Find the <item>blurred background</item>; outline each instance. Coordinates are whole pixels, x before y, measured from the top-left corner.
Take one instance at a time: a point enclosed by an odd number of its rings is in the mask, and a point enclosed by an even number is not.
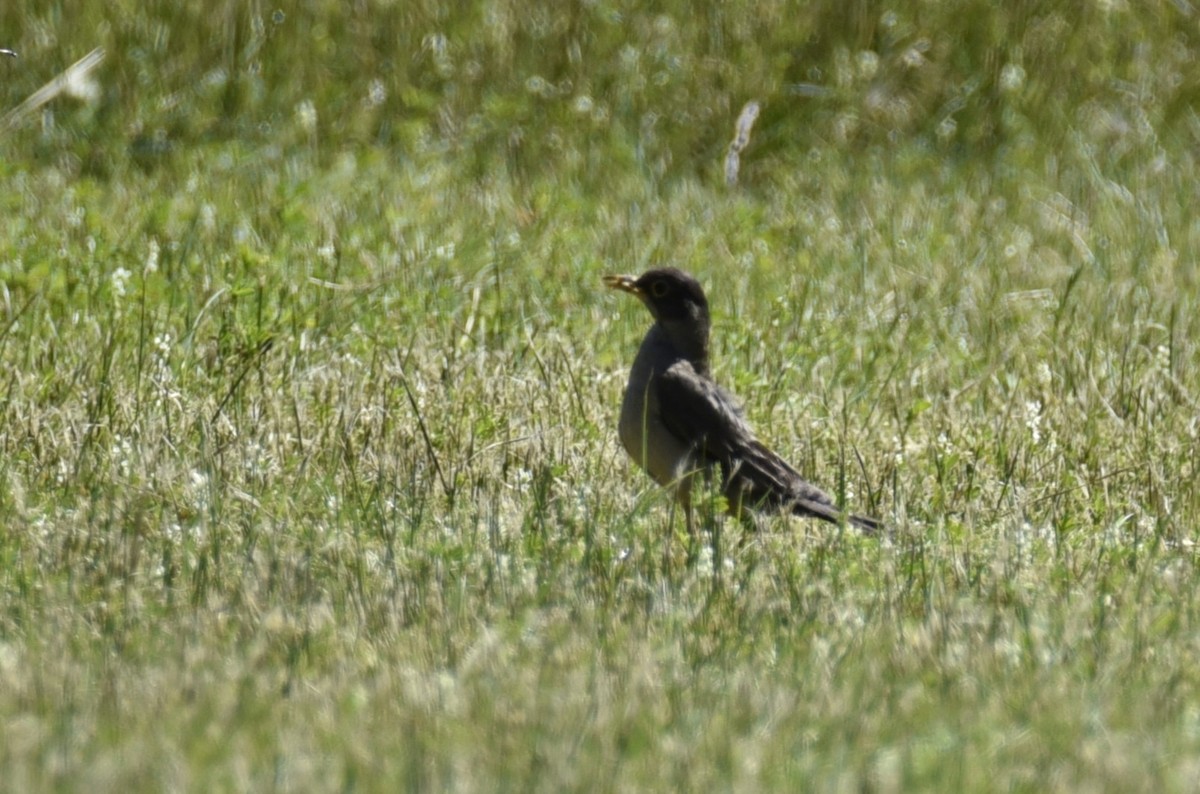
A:
[[[299,0],[274,5],[253,0],[3,0],[1,16],[0,96],[0,779],[15,790],[481,790],[1194,791],[1200,753],[1200,570],[1194,550],[1200,519],[1200,291],[1200,12],[1191,0],[724,0]],[[896,534],[878,541],[796,520],[728,543],[674,536],[664,494],[631,466],[615,438],[616,406],[647,314],[601,287],[600,274],[674,264],[697,274],[713,302],[716,379],[741,394],[765,441],[858,512],[881,516]]]
[[[802,171],[811,152],[833,148],[852,153],[879,147],[936,151],[940,160],[987,163],[1002,176],[1004,169],[1047,168],[1046,156],[1093,146],[1098,166],[1112,168],[1156,150],[1193,151],[1197,141],[1197,13],[1188,0],[1068,2],[1059,0],[876,3],[859,0],[704,2],[333,2],[180,4],[158,0],[144,3],[8,2],[0,12],[4,43],[21,57],[1,63],[6,110],[97,46],[107,54],[83,103],[59,102],[5,131],[6,168],[52,166],[102,180],[132,168],[157,169],[196,149],[236,141],[272,157],[287,157],[300,147],[323,158],[374,147],[396,157],[437,156],[459,160],[464,178],[500,169],[516,180],[547,175],[601,185],[609,175],[633,169],[653,181],[709,177],[719,164],[739,108],[752,99],[764,104],[742,180],[766,188],[785,171]]]

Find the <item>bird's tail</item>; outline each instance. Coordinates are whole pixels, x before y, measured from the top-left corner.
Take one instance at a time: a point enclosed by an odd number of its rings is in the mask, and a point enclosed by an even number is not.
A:
[[[802,517],[815,517],[834,524],[848,523],[867,534],[872,535],[879,533],[883,526],[879,520],[873,518],[841,512],[834,504],[801,498],[793,502],[790,507],[792,513]]]
[[[742,457],[727,475],[727,488],[746,505],[771,505],[778,509],[787,510],[799,516],[815,517],[835,524],[847,522],[868,534],[876,534],[883,526],[874,518],[845,513],[836,506],[830,495],[808,482],[785,461],[760,442],[755,441],[749,444]]]
[[[883,525],[878,519],[852,514],[846,516],[849,523],[866,533],[872,535],[877,534],[883,529]]]

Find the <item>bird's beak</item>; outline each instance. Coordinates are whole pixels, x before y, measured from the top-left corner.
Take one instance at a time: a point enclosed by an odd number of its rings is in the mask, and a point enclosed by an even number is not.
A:
[[[637,277],[630,275],[604,275],[603,280],[608,287],[621,290],[641,297],[643,293],[641,289],[637,285]]]

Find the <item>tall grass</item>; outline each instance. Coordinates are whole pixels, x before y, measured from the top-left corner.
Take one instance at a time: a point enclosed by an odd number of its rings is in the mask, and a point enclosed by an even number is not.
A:
[[[96,46],[106,48],[94,100],[56,99],[0,136],[0,681],[0,768],[13,790],[288,789],[1191,790],[1197,775],[1197,346],[1196,29],[1186,3],[759,3],[228,3],[4,4],[2,109],[12,108]],[[694,271],[710,290],[717,378],[741,395],[764,440],[857,511],[883,516],[895,533],[882,542],[800,521],[770,520],[758,536],[709,516],[720,554],[691,552],[667,498],[627,462],[614,436],[616,405],[646,314],[602,289],[600,274],[664,263]],[[733,188],[723,165],[741,108],[762,103]]]

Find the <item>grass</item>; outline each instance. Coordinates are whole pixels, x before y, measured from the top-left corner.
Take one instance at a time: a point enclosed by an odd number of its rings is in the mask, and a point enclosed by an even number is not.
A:
[[[4,5],[3,108],[10,109],[96,45],[107,48],[92,101],[61,97],[0,133],[0,364],[0,771],[13,790],[866,790],[1191,791],[1200,772],[1198,423],[1196,33],[1180,4],[905,3],[883,12],[861,3],[562,4],[312,3],[281,11],[228,1],[196,12],[175,3]],[[857,511],[882,516],[895,532],[882,542],[802,520],[772,520],[760,536],[712,518],[723,544],[686,565],[688,543],[666,497],[626,460],[615,435],[616,406],[646,312],[600,285],[601,274],[672,263],[699,275],[713,302],[716,377],[741,395],[764,440]],[[726,188],[722,163],[741,107],[763,102],[735,189]]]

